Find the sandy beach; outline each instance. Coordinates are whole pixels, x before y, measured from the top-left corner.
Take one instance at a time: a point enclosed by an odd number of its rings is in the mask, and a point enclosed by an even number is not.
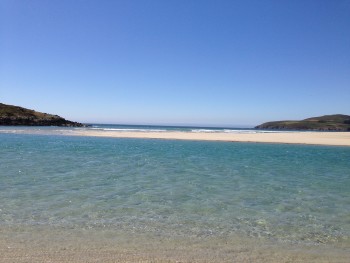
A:
[[[306,263],[350,263],[350,33],[350,0],[325,1],[239,1],[229,0],[213,1],[110,0],[100,1],[0,0],[0,226],[0,263]]]
[[[212,133],[202,132],[198,133],[194,132],[179,132],[175,131],[157,132],[144,132],[114,131],[77,130],[73,132],[72,135],[103,137],[128,138],[168,139],[185,140],[221,141],[238,142],[272,143],[304,144],[317,145],[350,146],[350,132],[288,132],[246,133],[228,133],[220,132]]]

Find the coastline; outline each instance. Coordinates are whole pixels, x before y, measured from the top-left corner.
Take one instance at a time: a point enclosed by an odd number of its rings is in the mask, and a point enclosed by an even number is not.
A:
[[[317,145],[342,146],[350,146],[350,132],[282,132],[260,133],[226,133],[222,132],[210,133],[203,132],[203,133],[169,131],[159,132],[148,132],[116,131],[107,131],[85,130],[75,130],[69,135],[85,136],[100,137],[123,138],[158,139],[189,140],[212,141],[241,142],[264,143],[300,144]]]
[[[47,135],[77,136],[88,137],[130,138],[137,139],[152,139],[175,140],[211,141],[234,142],[257,143],[295,144],[315,145],[334,146],[350,146],[350,132],[332,132],[310,131],[282,131],[240,130],[229,132],[215,130],[215,132],[209,131],[194,132],[194,131],[159,130],[136,130],[129,129],[123,130],[83,128],[39,127],[34,127],[22,126],[10,128],[7,126],[3,130],[0,125],[0,133],[20,134]]]

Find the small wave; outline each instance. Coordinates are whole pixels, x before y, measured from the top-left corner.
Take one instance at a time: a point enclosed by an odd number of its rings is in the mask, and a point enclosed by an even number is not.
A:
[[[254,134],[258,132],[254,130],[236,130],[228,129],[224,129],[223,132],[228,133],[243,134]]]
[[[221,133],[240,134],[249,134],[268,133],[285,133],[290,131],[276,131],[258,130],[252,130],[234,129],[192,129],[191,132],[198,133]]]
[[[191,132],[198,133],[209,133],[222,132],[222,130],[206,129],[192,129]]]
[[[192,129],[191,132],[198,133],[240,133],[257,133],[257,131],[251,130],[245,130],[227,129]]]
[[[23,132],[23,130],[0,130],[0,133],[18,133]]]
[[[113,131],[130,132],[166,132],[166,130],[156,129],[136,129],[120,128],[89,128],[94,130],[109,131]]]

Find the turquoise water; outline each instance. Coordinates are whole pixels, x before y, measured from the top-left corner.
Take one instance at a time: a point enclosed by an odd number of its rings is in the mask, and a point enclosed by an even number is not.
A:
[[[233,234],[277,241],[304,244],[333,244],[350,242],[350,147],[343,147],[216,142],[104,138],[59,136],[55,135],[0,134],[0,227],[27,226],[49,226],[67,229],[115,229],[140,233],[154,233],[160,236],[226,237]]]

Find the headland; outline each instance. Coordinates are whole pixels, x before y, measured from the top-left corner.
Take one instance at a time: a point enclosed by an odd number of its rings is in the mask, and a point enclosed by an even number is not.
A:
[[[350,131],[350,116],[342,114],[334,114],[332,115],[324,115],[324,116],[308,118],[303,120],[276,121],[268,122],[262,124],[255,127],[255,128],[260,129],[284,130],[301,130],[324,131]]]
[[[76,127],[84,127],[84,124],[67,120],[57,115],[50,114],[39,112],[34,110],[28,109],[22,107],[4,104],[0,102],[0,125],[5,126],[53,126]]]

